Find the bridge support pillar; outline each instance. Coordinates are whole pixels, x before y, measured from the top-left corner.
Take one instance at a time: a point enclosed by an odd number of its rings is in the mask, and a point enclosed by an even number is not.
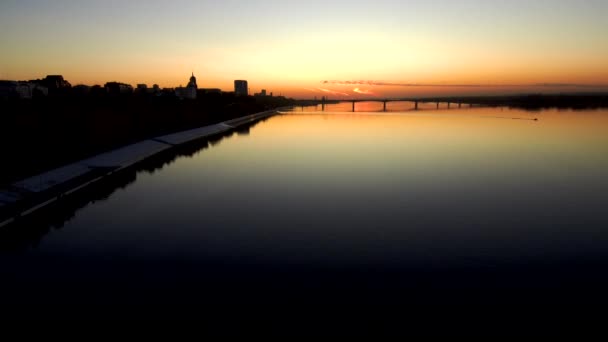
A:
[[[437,102],[436,105],[436,109],[439,109],[439,102]]]
[[[383,101],[383,111],[386,112],[387,101]]]
[[[352,112],[355,112],[355,101],[352,101]]]
[[[451,106],[450,102],[447,102],[447,108],[450,109],[450,104]]]
[[[415,110],[418,110],[418,101],[415,101]]]
[[[461,108],[462,103],[459,102],[458,104],[458,108]]]
[[[325,111],[325,103],[323,103],[321,104],[322,108],[322,111]]]

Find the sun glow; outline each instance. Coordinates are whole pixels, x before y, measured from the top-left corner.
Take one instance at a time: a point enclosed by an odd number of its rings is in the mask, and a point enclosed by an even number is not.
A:
[[[263,89],[294,97],[308,97],[320,94],[335,96],[402,96],[412,94],[444,94],[549,91],[591,91],[608,89],[608,45],[605,38],[605,22],[601,14],[608,12],[608,2],[559,2],[550,13],[538,3],[516,1],[505,3],[474,1],[456,5],[452,2],[440,1],[431,6],[425,2],[399,2],[385,1],[354,3],[345,8],[336,4],[317,1],[285,4],[273,1],[252,1],[235,5],[230,2],[214,4],[183,0],[172,3],[155,2],[144,8],[129,3],[110,5],[94,2],[59,9],[47,2],[38,3],[35,11],[29,2],[0,3],[0,38],[4,48],[0,58],[0,78],[19,80],[39,78],[49,74],[61,74],[73,84],[100,84],[113,80],[134,84],[144,83],[170,87],[184,85],[193,70],[203,87],[232,90],[234,79],[247,79],[254,92]],[[322,80],[380,80],[371,84],[322,84]],[[45,19],[32,16],[32,12],[45,13]],[[552,88],[546,84],[563,84]],[[488,87],[475,87],[471,85],[492,85]],[[227,19],[235,25],[225,25]]]

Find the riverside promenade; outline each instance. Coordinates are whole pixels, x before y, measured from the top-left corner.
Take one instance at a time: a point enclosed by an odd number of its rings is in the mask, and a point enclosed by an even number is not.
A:
[[[14,183],[4,189],[0,189],[0,228],[9,224],[23,216],[27,215],[52,203],[65,196],[82,189],[96,182],[109,177],[121,171],[132,167],[143,161],[161,153],[191,142],[211,137],[228,132],[237,128],[277,114],[287,106],[246,116],[212,125],[161,136],[145,140],[85,159],[79,161]]]

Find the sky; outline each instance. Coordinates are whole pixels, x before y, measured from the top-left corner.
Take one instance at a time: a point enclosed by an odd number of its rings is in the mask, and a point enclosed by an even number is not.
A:
[[[335,1],[217,0],[129,1],[103,0],[1,0],[0,5],[0,79],[21,80],[41,78],[49,74],[60,74],[73,84],[102,84],[108,81],[155,84],[165,87],[186,85],[192,71],[197,77],[199,87],[232,90],[234,79],[247,79],[252,93],[261,90],[298,98],[327,96],[331,98],[394,97],[413,95],[592,91],[608,89],[608,0],[513,0]]]

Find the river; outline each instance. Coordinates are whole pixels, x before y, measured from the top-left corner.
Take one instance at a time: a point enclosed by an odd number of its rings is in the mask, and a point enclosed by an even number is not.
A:
[[[298,108],[201,145],[156,167],[139,169],[127,182],[72,208],[54,209],[53,217],[42,216],[4,232],[0,260],[5,311],[16,317],[53,317],[58,314],[83,318],[164,318],[210,316],[222,321],[266,317],[285,320],[291,314],[311,313],[315,317],[366,317],[375,309],[397,308],[424,318],[439,313],[455,318],[465,314],[463,307],[502,313],[516,310],[521,318],[537,309],[560,317],[563,307],[589,309],[606,301],[608,249],[608,111],[526,111],[502,108],[439,108],[428,104],[415,111],[408,105],[390,104],[384,113],[381,103],[357,103],[357,112],[350,113],[351,104]]]

